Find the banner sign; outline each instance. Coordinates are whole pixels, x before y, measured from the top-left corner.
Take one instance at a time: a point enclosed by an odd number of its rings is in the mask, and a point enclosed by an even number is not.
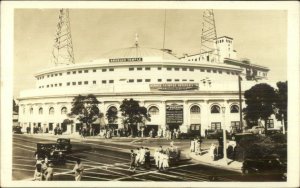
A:
[[[170,105],[166,105],[166,124],[174,123],[178,124],[182,124],[183,122],[183,105],[172,104]]]
[[[119,58],[115,59],[109,59],[109,62],[138,62],[143,61],[143,58]]]
[[[176,91],[193,90],[198,90],[199,88],[199,84],[197,83],[165,83],[161,84],[150,84],[150,90],[153,91]]]

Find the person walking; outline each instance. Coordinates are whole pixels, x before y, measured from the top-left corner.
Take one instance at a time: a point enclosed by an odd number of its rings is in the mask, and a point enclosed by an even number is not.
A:
[[[82,163],[80,159],[77,159],[76,163],[73,170],[75,173],[75,181],[81,181],[82,176],[84,168]]]
[[[159,169],[159,149],[156,149],[155,153],[154,154],[155,166],[156,164],[157,169]]]
[[[34,172],[34,177],[33,181],[42,181],[42,166],[39,162],[37,165],[36,163],[36,168]]]
[[[136,157],[136,152],[135,154],[133,150],[131,150],[131,155],[130,153],[131,159],[130,166],[129,170],[133,170],[131,171],[135,172],[136,166],[135,167]]]
[[[138,167],[139,167],[140,157],[140,148],[137,148],[136,153],[135,166]]]
[[[150,169],[151,167],[150,156],[150,152],[149,148],[145,148],[145,167],[146,169]]]
[[[164,152],[162,156],[163,160],[162,161],[163,170],[166,171],[169,167],[169,158],[166,152]]]
[[[140,149],[139,163],[139,164],[144,165],[145,163],[145,150],[142,146]]]
[[[53,181],[53,165],[54,164],[50,163],[49,162],[48,167],[44,174],[45,174],[45,181]]]

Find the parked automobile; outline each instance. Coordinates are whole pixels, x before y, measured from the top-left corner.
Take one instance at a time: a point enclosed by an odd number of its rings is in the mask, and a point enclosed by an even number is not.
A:
[[[259,159],[245,159],[243,163],[242,169],[242,173],[245,175],[256,175],[254,174],[260,175],[264,175],[276,178],[284,179],[285,180],[286,179],[287,167],[286,163],[280,160],[278,155],[272,155]]]
[[[281,133],[281,130],[277,129],[268,129],[266,133],[268,135],[278,134]]]
[[[57,141],[57,148],[61,149],[59,150],[64,150],[68,153],[72,152],[72,147],[70,139],[62,138],[58,138]]]
[[[252,128],[247,130],[246,132],[256,134],[264,134],[265,130],[266,129],[262,126],[253,126]]]
[[[35,154],[37,162],[43,160],[48,160],[49,162],[58,163],[65,163],[66,158],[65,153],[66,155],[66,150],[62,150],[57,147],[57,143],[45,142],[41,142],[37,143],[37,148]]]
[[[223,131],[222,129],[219,129],[215,130],[208,130],[207,133],[207,138],[212,139],[217,139],[221,137],[223,137]],[[230,135],[228,131],[226,131],[226,134],[227,138],[230,138]]]
[[[23,128],[20,126],[17,126],[13,127],[13,133],[19,134],[23,134],[21,130]]]

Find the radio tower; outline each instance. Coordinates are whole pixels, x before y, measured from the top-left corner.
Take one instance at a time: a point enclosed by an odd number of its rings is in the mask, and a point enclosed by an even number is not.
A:
[[[219,51],[217,47],[217,44],[215,44],[217,37],[217,35],[215,23],[214,14],[212,9],[206,9],[203,14],[203,20],[201,40],[201,46],[200,53],[206,53],[210,54],[213,58],[216,58],[216,61],[219,62]]]
[[[69,14],[69,10],[67,9],[60,9],[59,17],[59,21],[57,25],[57,30],[55,36],[55,42],[53,46],[53,50],[52,53],[53,57],[52,59],[55,65],[68,64],[74,64],[74,57],[72,41],[70,23]]]

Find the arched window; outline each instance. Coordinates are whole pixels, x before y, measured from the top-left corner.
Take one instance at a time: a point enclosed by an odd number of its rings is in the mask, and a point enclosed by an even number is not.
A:
[[[191,107],[190,112],[192,114],[199,114],[200,112],[200,107],[195,105]]]
[[[54,115],[54,108],[52,106],[49,110],[49,115]]]
[[[213,105],[211,108],[211,113],[220,113],[220,107],[217,105]]]
[[[239,113],[239,107],[236,105],[232,105],[230,109],[230,113]]]
[[[158,115],[159,113],[159,109],[157,107],[153,106],[149,108],[149,114],[152,115]]]
[[[31,106],[30,110],[30,114],[33,114],[33,108]]]
[[[65,107],[64,106],[61,110],[61,114],[67,114],[67,108]]]
[[[39,109],[39,114],[42,115],[43,113],[43,108],[41,106]]]

